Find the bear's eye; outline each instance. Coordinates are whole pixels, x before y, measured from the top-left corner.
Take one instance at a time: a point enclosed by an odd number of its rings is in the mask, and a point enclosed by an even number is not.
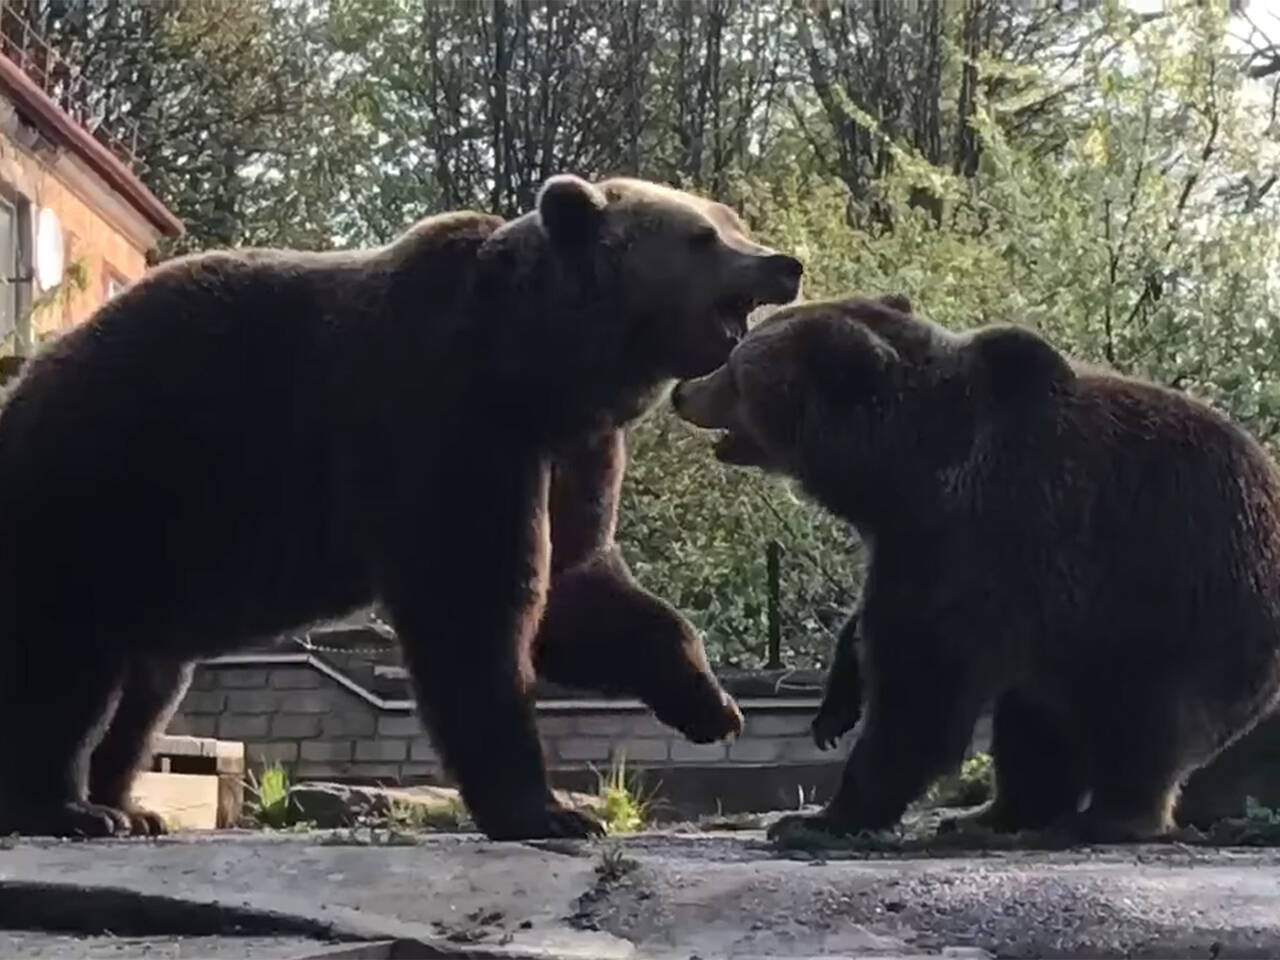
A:
[[[690,239],[691,246],[700,249],[704,249],[713,245],[718,239],[718,232],[713,226],[703,226],[695,230]]]

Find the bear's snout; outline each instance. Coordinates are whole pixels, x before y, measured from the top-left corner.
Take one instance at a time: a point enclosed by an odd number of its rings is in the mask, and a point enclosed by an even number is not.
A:
[[[731,379],[726,368],[722,366],[704,376],[679,382],[672,392],[672,404],[677,415],[688,422],[706,429],[730,429],[736,425],[734,415],[734,401]]]
[[[766,257],[763,266],[763,272],[766,278],[766,290],[761,298],[761,303],[785,304],[794,301],[800,294],[800,284],[804,271],[802,262],[790,255],[774,253]]]

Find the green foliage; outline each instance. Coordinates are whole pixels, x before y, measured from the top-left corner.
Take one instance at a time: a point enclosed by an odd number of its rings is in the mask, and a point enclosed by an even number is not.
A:
[[[1225,818],[1214,823],[1204,832],[1191,826],[1177,832],[1176,839],[1182,842],[1194,844],[1199,843],[1221,846],[1273,847],[1280,846],[1280,811],[1263,805],[1255,797],[1247,796],[1243,816]]]
[[[630,440],[632,460],[623,494],[618,536],[639,580],[680,608],[703,633],[715,658],[725,665],[749,666],[764,662],[766,651],[766,545],[773,539],[782,543],[781,596],[784,662],[793,667],[823,662],[853,601],[861,575],[862,551],[848,528],[814,506],[798,499],[785,484],[757,473],[723,466],[711,457],[707,438],[663,409],[634,428]]]
[[[417,833],[395,827],[380,828],[375,826],[360,826],[326,832],[317,842],[321,846],[356,847],[386,847],[417,846],[420,840]]]
[[[990,799],[994,784],[994,772],[991,755],[980,753],[966,759],[959,770],[936,781],[925,794],[924,804],[928,806],[945,807],[967,807],[980,805]]]
[[[904,291],[927,316],[955,329],[1008,320],[1036,327],[1067,353],[1194,392],[1269,442],[1280,434],[1280,339],[1275,333],[1280,255],[1280,173],[1274,88],[1280,47],[1218,2],[1174,1],[1147,15],[1114,1],[1078,5],[818,3],[760,0],[691,4],[377,0],[73,0],[32,3],[27,13],[111,107],[139,123],[142,175],[191,227],[183,247],[264,242],[308,247],[384,241],[420,214],[461,205],[511,214],[527,209],[542,178],[557,171],[637,174],[711,193],[740,209],[759,236],[804,258],[809,297]],[[714,463],[707,439],[660,411],[634,429],[619,537],[639,580],[689,614],[720,664],[757,665],[766,655],[766,544],[781,542],[783,660],[793,667],[823,662],[860,585],[864,556],[851,532],[774,480]],[[1231,39],[1249,33],[1250,50]]]
[[[293,824],[298,810],[290,795],[290,783],[288,771],[281,765],[277,763],[264,767],[258,776],[250,770],[244,787],[249,796],[246,806],[248,814],[258,825],[274,829],[283,829]]]
[[[467,810],[459,797],[451,797],[442,803],[418,801],[391,795],[386,820],[389,829],[417,831],[460,832],[471,826]]]
[[[601,801],[600,817],[609,834],[638,832],[643,829],[649,818],[654,798],[653,791],[645,791],[637,775],[628,773],[625,755],[619,752],[612,761],[609,770],[604,773],[597,772],[597,794]]]
[[[607,844],[602,849],[598,860],[595,869],[599,884],[606,885],[617,883],[639,867],[639,862],[627,854],[624,847],[620,844]]]

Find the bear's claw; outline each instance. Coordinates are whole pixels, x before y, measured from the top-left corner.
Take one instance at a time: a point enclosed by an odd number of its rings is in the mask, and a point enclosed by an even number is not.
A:
[[[162,816],[150,810],[139,807],[127,807],[122,811],[130,822],[130,832],[135,836],[165,836],[169,831],[168,825]]]
[[[129,836],[134,830],[129,814],[113,807],[81,801],[70,801],[66,803],[0,812],[0,834],[15,833],[19,835],[88,838],[118,836]]]

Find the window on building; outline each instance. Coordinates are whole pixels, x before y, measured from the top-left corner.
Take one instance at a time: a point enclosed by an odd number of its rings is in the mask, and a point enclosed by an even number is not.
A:
[[[127,280],[109,265],[104,265],[104,301],[109,300],[125,289],[128,284]]]
[[[14,335],[19,314],[19,248],[18,227],[19,219],[17,206],[0,196],[0,341]]]

